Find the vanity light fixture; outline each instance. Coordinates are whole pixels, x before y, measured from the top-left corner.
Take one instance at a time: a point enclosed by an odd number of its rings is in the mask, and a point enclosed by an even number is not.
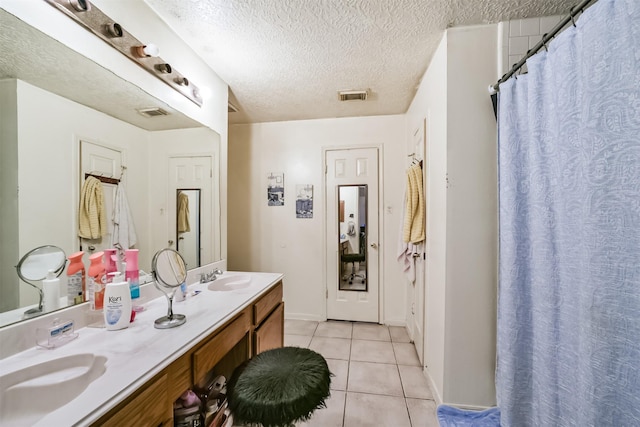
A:
[[[186,77],[180,76],[179,76],[174,79],[175,83],[176,83],[181,86],[189,86],[189,81]]]
[[[98,8],[90,4],[88,0],[44,0],[77,22],[124,55],[199,106],[203,105],[203,100],[200,89],[159,56],[159,48],[154,44],[141,42],[128,32],[119,24],[115,22]]]
[[[154,44],[151,43],[143,46],[137,46],[134,48],[135,52],[138,56],[142,58],[145,57],[157,57],[159,54],[159,48]]]
[[[161,63],[163,64],[159,64],[155,65],[156,70],[161,73],[167,74],[171,74],[172,72],[172,68],[170,64],[166,63]]]
[[[107,32],[113,37],[122,37],[123,35],[123,30],[120,24],[112,22],[106,25]]]
[[[73,7],[73,9],[79,12],[86,12],[90,10],[91,8],[90,2],[87,0],[69,0],[69,4]]]

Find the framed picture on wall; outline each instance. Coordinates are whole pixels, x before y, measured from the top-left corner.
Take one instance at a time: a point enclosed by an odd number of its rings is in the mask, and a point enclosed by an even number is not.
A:
[[[297,184],[296,187],[296,218],[313,218],[313,185],[308,184],[304,185]]]
[[[284,206],[284,173],[272,173],[274,172],[268,174],[267,179],[267,186],[268,206]]]

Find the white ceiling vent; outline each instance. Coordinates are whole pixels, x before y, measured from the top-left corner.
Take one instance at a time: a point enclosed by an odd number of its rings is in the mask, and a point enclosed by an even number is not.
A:
[[[231,103],[228,103],[228,113],[234,113],[238,112],[238,107],[237,107]]]
[[[347,101],[356,100],[365,101],[368,96],[368,90],[353,90],[349,91],[338,91],[340,101]]]
[[[139,109],[136,111],[143,116],[149,118],[161,116],[166,116],[170,114],[166,111],[162,109],[157,107],[156,107],[151,108]]]

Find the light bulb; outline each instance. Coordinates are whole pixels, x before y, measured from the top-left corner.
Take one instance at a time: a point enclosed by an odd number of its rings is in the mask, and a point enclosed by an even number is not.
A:
[[[159,55],[159,49],[155,44],[151,44],[151,43],[144,46],[139,46],[135,48],[137,54],[141,57],[155,57]]]

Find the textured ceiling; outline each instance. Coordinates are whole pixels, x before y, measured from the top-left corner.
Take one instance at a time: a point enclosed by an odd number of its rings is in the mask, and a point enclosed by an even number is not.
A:
[[[145,0],[230,86],[231,100],[241,111],[230,114],[230,123],[239,123],[404,113],[408,106],[446,27],[498,22],[511,19],[566,14],[577,0],[205,0]],[[368,101],[338,102],[337,90],[370,89],[370,96]]]

